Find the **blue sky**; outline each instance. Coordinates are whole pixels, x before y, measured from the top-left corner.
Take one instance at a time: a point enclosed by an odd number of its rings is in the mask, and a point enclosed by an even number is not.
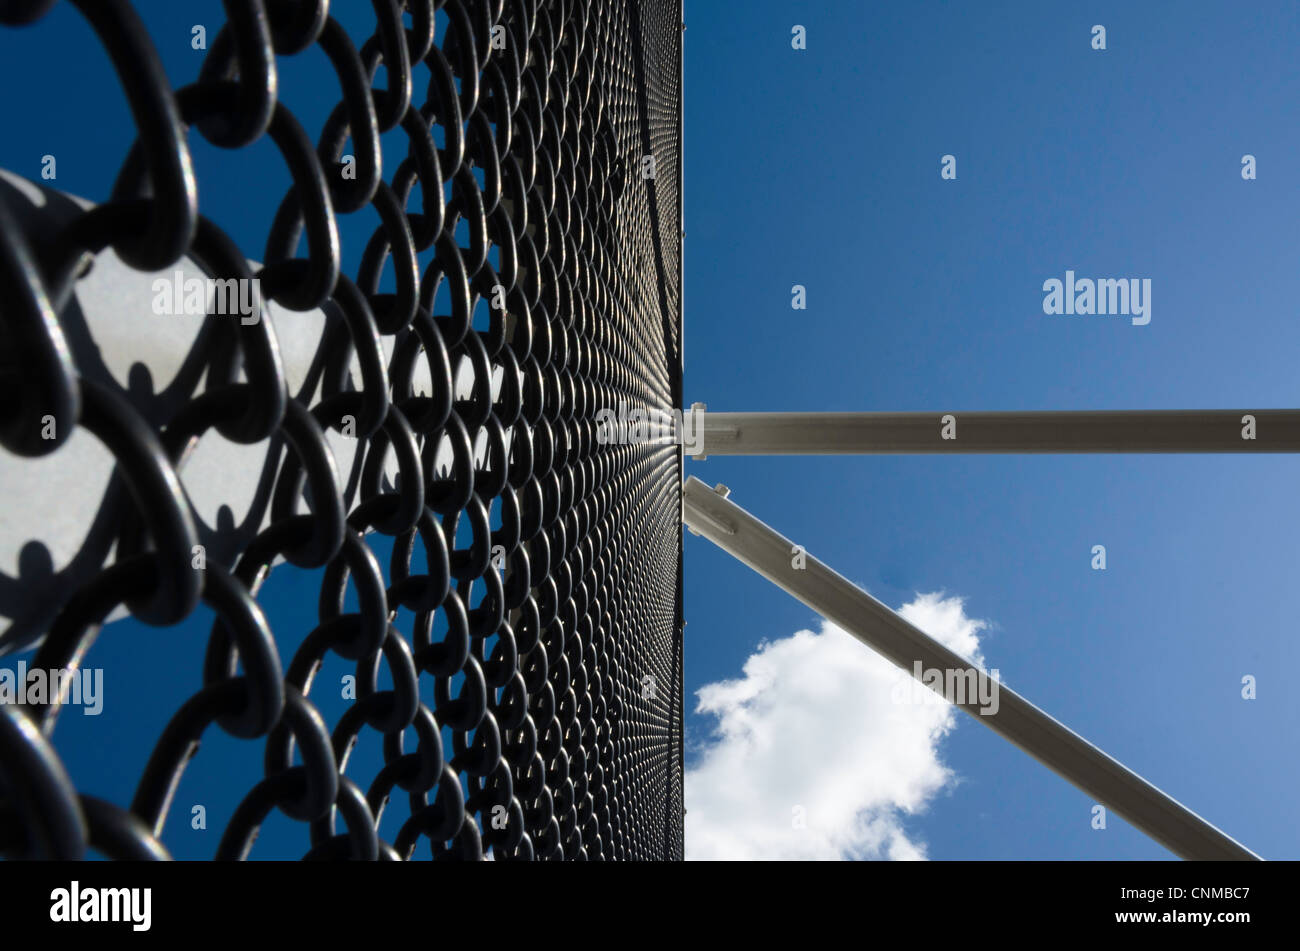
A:
[[[716,410],[957,410],[1296,407],[1297,221],[1300,216],[1300,79],[1292,66],[1300,28],[1290,3],[795,3],[758,0],[743,5],[687,3],[685,397]],[[1290,602],[1299,555],[1295,457],[1293,456],[719,458],[687,463],[687,473],[732,486],[732,498],[893,607],[935,590],[964,599],[965,615],[986,621],[979,648],[1010,686],[1235,837],[1271,859],[1300,856],[1288,793],[1300,781],[1299,718],[1287,684],[1300,659]],[[964,717],[936,749],[956,779],[899,823],[931,858],[1164,858],[1170,854],[1115,818],[1095,832],[1087,797]],[[0,79],[11,89],[40,77],[40,90],[5,103],[13,124],[32,133],[0,140],[0,166],[37,178],[41,153],[59,156],[59,189],[90,197],[106,196],[128,143],[129,116],[96,42],[68,4],[35,27],[43,42],[0,31]],[[148,754],[141,744],[198,685],[207,612],[163,631],[126,621],[107,629],[91,657],[115,675],[101,721],[65,711],[57,738],[80,789],[125,803]],[[686,685],[689,710],[699,688],[737,677],[760,645],[818,625],[813,613],[698,537],[686,536]],[[191,136],[203,207],[255,258],[289,178],[262,142],[234,160]],[[166,838],[178,857],[209,857],[262,749],[212,731],[186,775]],[[1073,268],[1080,276],[1151,278],[1152,322],[1044,316],[1042,283]],[[222,19],[220,3],[137,3],[176,84],[198,70],[188,25]],[[317,575],[282,566],[260,596],[286,660],[313,622]],[[325,59],[318,49],[284,64],[280,89],[314,138],[338,93],[319,94]],[[302,828],[273,814],[253,856],[302,854]],[[688,714],[689,765],[697,761],[715,719]],[[860,724],[839,720],[809,733],[828,752]],[[353,36],[373,17],[367,3],[333,4]],[[372,776],[379,744],[363,739],[352,775]],[[344,270],[355,274],[362,244],[344,234]],[[208,831],[189,829],[188,804],[208,806]],[[1092,545],[1107,546],[1107,571],[1090,570]],[[1242,181],[1241,156],[1257,156],[1258,180]],[[1107,50],[1090,49],[1091,25],[1106,25]],[[807,311],[791,310],[791,285],[807,287]],[[940,180],[942,155],[957,157],[957,180]],[[1258,700],[1240,699],[1243,675],[1258,678]],[[367,210],[349,224],[364,235],[379,221]],[[792,25],[807,27],[807,50],[791,49]],[[319,675],[336,680],[350,669],[337,659]],[[370,536],[382,564],[388,547]]]
[[[1245,408],[1296,406],[1298,178],[1296,12],[1289,4],[1167,3],[847,4],[753,2],[742,17],[723,4],[689,4],[686,40],[686,398],[720,411]],[[1297,856],[1300,836],[1285,804],[1297,778],[1297,709],[1286,680],[1300,658],[1290,604],[1297,550],[1295,457],[1172,456],[721,458],[688,463],[687,473],[730,486],[734,500],[893,607],[933,590],[964,598],[966,614],[990,622],[980,641],[987,662],[1026,697],[1267,858]],[[965,717],[940,750],[962,781],[904,824],[934,858],[1162,858],[1170,854],[1113,817],[1104,833],[1091,829],[1089,799]],[[813,613],[705,541],[687,535],[687,692],[735,676],[758,642],[817,627]],[[1044,316],[1042,283],[1069,268],[1082,275],[1152,279],[1152,323],[1141,328],[1119,318]],[[687,736],[702,743],[714,721],[692,716]],[[807,311],[791,310],[791,285],[807,286]],[[1241,700],[1241,676],[1257,676],[1258,700]],[[1242,181],[1241,156],[1256,155],[1259,179]],[[1107,546],[1107,571],[1090,569],[1092,545]],[[1107,50],[1090,49],[1092,25],[1107,26]],[[957,157],[957,180],[940,180],[942,155]],[[807,27],[807,50],[791,49],[791,25]]]

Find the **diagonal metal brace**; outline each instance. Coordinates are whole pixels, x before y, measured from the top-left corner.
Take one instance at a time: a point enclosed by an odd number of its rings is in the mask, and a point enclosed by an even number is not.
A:
[[[1008,688],[992,681],[988,674],[915,627],[836,572],[806,553],[801,568],[792,567],[793,543],[725,497],[729,490],[715,491],[693,476],[683,486],[683,522],[692,532],[705,537],[910,674],[918,662],[923,670],[959,671],[966,680],[978,682],[978,691],[955,691],[956,678],[944,678],[944,695],[983,725],[990,728],[1171,851],[1184,858],[1203,860],[1257,860],[1258,856]],[[997,689],[997,707],[982,707],[979,699]]]

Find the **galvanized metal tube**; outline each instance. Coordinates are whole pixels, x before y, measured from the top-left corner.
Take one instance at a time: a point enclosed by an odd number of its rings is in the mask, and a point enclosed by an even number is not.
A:
[[[714,412],[695,409],[694,430],[699,441],[688,450],[697,459],[712,455],[896,454],[941,453],[1147,453],[1300,452],[1300,410],[1280,409],[1047,412],[770,413],[758,412]]]
[[[1255,854],[1005,686],[997,685],[998,702],[992,713],[978,701],[994,689],[988,674],[935,640],[806,552],[802,568],[792,567],[793,543],[703,482],[691,476],[684,485],[683,521],[692,532],[702,535],[909,673],[918,662],[923,669],[966,672],[979,683],[975,696],[947,696],[968,713],[1162,845],[1183,858],[1203,860],[1256,860]]]

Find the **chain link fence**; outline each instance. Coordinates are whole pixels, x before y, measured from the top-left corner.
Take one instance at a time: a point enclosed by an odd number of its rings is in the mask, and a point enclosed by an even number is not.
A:
[[[221,731],[263,751],[214,855],[242,859],[273,810],[301,824],[308,858],[679,859],[682,855],[681,449],[670,440],[601,439],[597,414],[621,406],[681,408],[681,9],[669,0],[373,0],[373,36],[349,35],[323,0],[228,0],[193,82],[172,88],[142,14],[126,0],[66,0],[92,28],[129,104],[136,130],[111,192],[63,209],[20,208],[13,187],[0,193],[0,463],[13,474],[71,465],[70,445],[89,436],[112,455],[113,473],[79,552],[36,571],[0,564],[0,653],[23,656],[29,669],[69,674],[41,698],[9,692],[0,706],[0,855],[11,858],[167,858],[172,797],[205,732]],[[201,607],[214,614],[201,669],[172,669],[194,689],[157,737],[103,736],[103,743],[153,748],[130,802],[111,802],[76,789],[62,761],[57,719],[66,691],[123,614],[149,626],[178,626]],[[94,271],[167,272],[182,261],[223,286],[255,288],[253,320],[202,314],[165,392],[125,384],[93,359],[131,324],[89,324],[81,315]],[[273,147],[291,177],[256,265],[225,229],[239,208],[206,207],[189,151],[195,136],[223,150]],[[215,519],[194,504],[189,454],[209,434],[256,454],[254,500]],[[315,48],[324,53],[343,96],[313,140],[277,87],[277,70]],[[299,569],[320,577],[317,624],[309,631],[274,631],[258,595],[269,573]],[[0,39],[56,47],[48,0],[0,0]],[[355,700],[331,723],[313,700],[313,679],[327,656],[355,665]],[[375,775],[349,773],[349,752],[366,732],[382,737],[383,765]],[[366,209],[379,220],[352,276],[341,263]],[[385,809],[402,816],[391,842],[377,832]],[[246,471],[208,462],[210,484]],[[56,504],[58,500],[4,498],[4,509]],[[379,539],[392,539],[387,566],[374,553]],[[285,353],[307,346],[299,373]]]

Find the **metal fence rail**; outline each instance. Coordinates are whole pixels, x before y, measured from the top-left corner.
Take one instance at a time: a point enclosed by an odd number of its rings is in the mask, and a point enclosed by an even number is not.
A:
[[[0,855],[8,857],[167,857],[169,800],[201,734],[215,729],[265,747],[265,762],[221,838],[220,857],[246,857],[261,822],[275,809],[304,824],[304,852],[319,858],[681,858],[681,448],[665,444],[600,442],[593,422],[598,406],[680,407],[680,3],[667,0],[377,0],[374,36],[348,38],[323,0],[231,0],[195,82],[173,90],[142,21],[127,0],[69,0],[97,33],[132,109],[137,137],[112,191],[50,226],[0,193],[0,461],[11,473],[59,456],[87,432],[112,453],[117,468],[96,522],[101,543],[36,580],[0,574],[10,628],[0,631],[0,654],[35,649],[30,668],[72,670],[92,662],[102,625],[123,610],[148,625],[178,625],[202,603],[216,613],[202,670],[176,671],[195,691],[171,717],[129,802],[106,802],[77,792],[61,764],[56,702],[0,703]],[[255,280],[271,320],[203,319],[165,402],[127,387],[82,357],[96,348],[78,312],[77,285],[108,249],[135,271],[163,272],[184,259],[214,279]],[[197,135],[226,150],[271,138],[292,178],[256,266],[219,225],[226,210],[201,205],[186,144]],[[241,446],[265,446],[266,488],[232,526],[203,519],[181,482],[185,454],[210,430]],[[318,624],[290,657],[256,599],[267,572],[280,562],[323,571]],[[277,65],[316,45],[327,55],[344,96],[313,144],[275,84]],[[312,699],[312,675],[329,652],[355,663],[359,697],[337,723],[325,723]],[[320,311],[323,320],[302,379],[290,381],[277,332],[285,315]],[[58,43],[43,21],[54,0],[0,0],[0,23],[34,44]],[[371,207],[380,218],[355,275],[340,272],[342,221]],[[363,730],[382,734],[385,765],[377,776],[348,775],[348,749]],[[396,539],[387,572],[368,548],[377,532]],[[376,832],[385,807],[406,817],[392,843]],[[398,155],[380,147],[380,136],[399,127],[406,136]],[[419,63],[428,69],[427,90],[411,80]],[[412,574],[414,552],[422,550],[428,573]],[[357,611],[344,610],[346,590],[357,592]],[[393,689],[375,686],[384,666]],[[416,618],[402,630],[399,607]]]
[[[1010,689],[997,683],[998,704],[987,709],[981,698],[988,698],[996,681],[988,673],[940,643],[811,555],[798,567],[791,565],[792,542],[728,498],[730,490],[723,485],[713,489],[691,476],[684,488],[684,521],[689,530],[704,537],[916,678],[918,670],[961,671],[965,683],[978,684],[977,690],[957,689],[951,679],[937,689],[949,702],[1024,751],[1179,856],[1199,860],[1254,860],[1260,857]]]

